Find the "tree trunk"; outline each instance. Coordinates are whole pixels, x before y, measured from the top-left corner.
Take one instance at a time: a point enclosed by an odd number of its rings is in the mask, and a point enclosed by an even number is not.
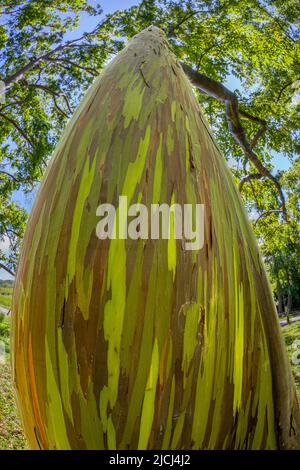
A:
[[[151,26],[135,37],[96,80],[70,122],[49,166],[30,217],[25,236],[18,270],[13,303],[13,366],[19,408],[30,447],[48,449],[276,449],[299,448],[300,419],[294,384],[269,284],[253,233],[231,174],[211,133],[188,80],[169,47],[164,32]],[[120,195],[128,197],[128,204],[143,203],[147,208],[156,203],[205,204],[203,248],[195,251],[185,249],[185,241],[171,236],[169,240],[97,239],[97,207],[103,202],[118,206]]]

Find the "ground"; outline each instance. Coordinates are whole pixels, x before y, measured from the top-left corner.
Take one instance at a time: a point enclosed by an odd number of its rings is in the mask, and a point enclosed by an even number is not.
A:
[[[10,325],[9,316],[0,313],[0,450],[9,449],[26,449],[26,443],[17,414],[13,394],[9,357],[9,327]],[[298,399],[300,403],[300,320],[283,327],[282,330],[291,362],[297,388]],[[300,314],[298,311],[295,316]]]

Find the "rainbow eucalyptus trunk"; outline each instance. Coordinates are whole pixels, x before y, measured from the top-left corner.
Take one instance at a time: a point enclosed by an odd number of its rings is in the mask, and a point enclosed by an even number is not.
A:
[[[15,287],[13,311],[13,366],[18,405],[26,435],[32,448],[61,449],[269,449],[299,447],[299,410],[292,378],[269,285],[254,237],[230,172],[212,136],[189,82],[168,46],[165,36],[158,28],[150,27],[135,37],[95,82],[69,124],[49,166],[32,211],[25,236]],[[110,203],[117,207],[120,195],[128,197],[128,205],[135,203],[205,204],[204,245],[199,251],[186,250],[183,242],[171,233],[170,240],[123,239],[101,240],[96,236],[97,208],[100,203]]]

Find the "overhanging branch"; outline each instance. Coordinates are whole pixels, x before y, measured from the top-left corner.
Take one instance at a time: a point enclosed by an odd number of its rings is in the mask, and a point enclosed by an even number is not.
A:
[[[226,116],[229,130],[235,140],[242,149],[245,155],[258,171],[255,177],[249,175],[242,180],[240,184],[240,191],[245,182],[255,179],[265,177],[271,180],[275,186],[278,192],[282,207],[282,211],[286,219],[287,216],[286,211],[285,198],[280,184],[276,177],[272,175],[269,169],[264,166],[254,151],[254,148],[260,138],[266,130],[266,121],[255,117],[244,111],[239,111],[238,100],[236,95],[219,82],[208,77],[196,71],[186,64],[181,62],[181,66],[193,85],[202,92],[224,103],[226,110]],[[261,127],[250,143],[247,138],[245,130],[241,123],[240,115],[246,118],[261,124]]]
[[[281,213],[282,211],[282,209],[272,209],[270,210],[269,210],[262,212],[256,220],[255,219],[254,226],[258,223],[258,222],[260,219],[273,213]]]

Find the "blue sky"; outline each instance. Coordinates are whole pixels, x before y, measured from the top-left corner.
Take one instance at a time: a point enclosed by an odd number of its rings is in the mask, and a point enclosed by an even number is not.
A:
[[[89,3],[94,4],[100,3],[103,9],[103,15],[114,12],[119,9],[123,9],[135,5],[139,4],[139,0],[96,0]],[[82,14],[79,26],[66,35],[66,39],[70,39],[78,37],[84,32],[91,31],[99,21],[99,17],[92,17],[86,14]],[[36,191],[30,194],[25,194],[21,191],[17,191],[14,196],[14,200],[20,205],[30,211],[33,203]],[[276,169],[286,170],[290,165],[289,161],[285,156],[278,154],[274,155],[273,163]],[[229,76],[226,82],[226,86],[233,91],[241,86],[239,82],[234,76]],[[9,275],[4,271],[0,269],[0,279],[10,279]],[[0,244],[0,248],[5,248],[6,247],[5,243]]]

